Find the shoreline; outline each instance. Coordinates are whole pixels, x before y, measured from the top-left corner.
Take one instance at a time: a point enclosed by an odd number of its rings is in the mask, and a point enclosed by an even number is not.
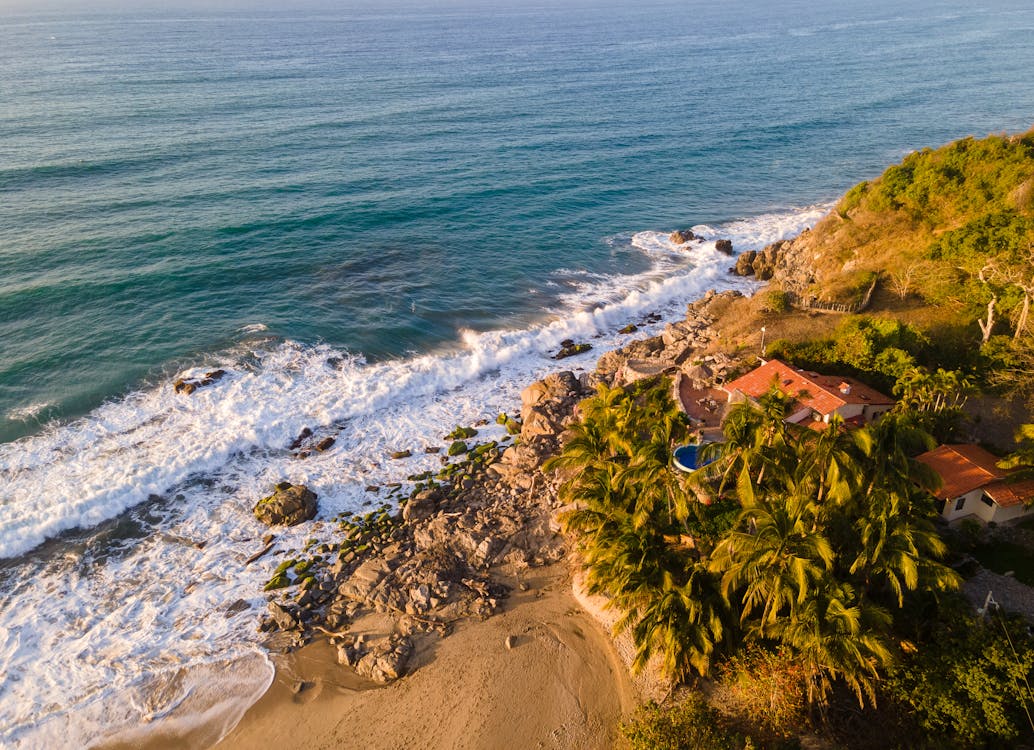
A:
[[[539,471],[545,459],[557,451],[577,401],[592,392],[597,382],[615,383],[635,376],[630,362],[650,362],[646,370],[679,368],[715,340],[708,305],[739,293],[710,291],[688,304],[684,319],[665,324],[664,333],[644,339],[630,335],[627,345],[601,353],[592,372],[556,371],[522,391],[518,443],[488,456],[484,467],[464,465],[474,478],[460,482],[454,493],[416,488],[399,514],[399,525],[385,537],[375,536],[368,555],[351,554],[331,568],[333,585],[310,590],[339,590],[351,602],[347,608],[330,603],[331,618],[310,629],[305,612],[293,611],[290,624],[273,612],[286,634],[294,629],[315,634],[315,640],[276,659],[273,684],[216,747],[236,750],[271,741],[290,747],[386,747],[501,747],[522,736],[520,747],[614,747],[620,722],[644,699],[662,697],[667,687],[655,667],[634,678],[628,669],[634,653],[627,635],[615,639],[610,631],[615,620],[601,597],[588,597],[578,582],[579,573],[553,518],[561,505],[556,496],[557,479]],[[483,593],[458,611],[448,598],[429,607],[418,595],[414,577],[391,578],[411,561],[419,573],[421,555],[445,545],[483,582],[462,581]],[[394,666],[372,666],[362,655],[376,652],[378,643],[397,643],[401,636],[413,653],[397,667],[402,679],[394,679]],[[523,714],[505,710],[516,699],[537,707]],[[500,522],[509,519],[505,544],[495,536]],[[471,508],[479,508],[479,523],[463,523]],[[425,718],[439,728],[436,735],[422,734]],[[435,620],[436,612],[456,612],[452,620]]]
[[[636,706],[634,688],[604,629],[577,605],[565,561],[541,568],[523,579],[526,591],[517,591],[498,613],[483,620],[464,620],[448,638],[423,641],[414,655],[415,667],[405,678],[382,687],[363,681],[348,685],[355,673],[336,664],[334,648],[326,641],[316,641],[289,656],[279,657],[273,685],[232,731],[215,746],[221,750],[243,750],[260,746],[323,748],[448,748],[550,747],[613,748],[619,720]]]

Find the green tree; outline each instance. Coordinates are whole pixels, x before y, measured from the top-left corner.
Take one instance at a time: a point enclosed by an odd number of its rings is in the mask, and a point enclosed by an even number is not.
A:
[[[825,703],[835,680],[842,680],[853,690],[862,706],[865,698],[875,703],[875,687],[881,669],[890,665],[893,659],[885,636],[890,624],[890,616],[886,611],[870,603],[860,601],[851,585],[826,576],[811,590],[809,595],[791,616],[777,620],[771,627],[771,635],[796,651],[808,675],[809,701],[816,705]]]
[[[879,489],[870,494],[862,505],[863,513],[855,520],[858,548],[848,572],[856,577],[864,592],[888,593],[899,607],[903,606],[905,593],[917,590],[921,585],[928,590],[956,590],[961,584],[961,578],[956,572],[938,562],[947,552],[947,548],[929,518],[916,512],[926,498],[905,496]]]
[[[815,529],[807,497],[790,495],[764,499],[745,505],[739,520],[738,530],[731,531],[716,547],[712,556],[712,567],[722,574],[722,587],[727,597],[733,594],[740,605],[742,622],[748,620],[755,611],[762,610],[756,620],[757,633],[761,635],[782,616],[792,613],[809,599],[817,583],[832,568],[834,553],[827,539]]]
[[[1014,476],[1018,479],[1034,478],[1034,424],[1023,424],[1015,431],[1014,440],[1016,444],[1016,450],[998,463],[999,468],[1014,471]]]

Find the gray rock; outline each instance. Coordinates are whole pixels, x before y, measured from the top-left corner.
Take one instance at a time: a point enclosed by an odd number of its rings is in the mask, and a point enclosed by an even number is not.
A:
[[[296,627],[299,623],[294,610],[284,606],[274,601],[272,601],[267,605],[273,620],[281,630],[290,630]]]
[[[442,498],[441,492],[434,490],[424,490],[409,500],[406,504],[403,510],[403,520],[407,523],[412,523],[427,519],[435,513]]]
[[[380,583],[392,571],[386,561],[375,557],[371,557],[365,561],[349,576],[348,580],[339,586],[338,591],[341,596],[361,601],[370,599]]]

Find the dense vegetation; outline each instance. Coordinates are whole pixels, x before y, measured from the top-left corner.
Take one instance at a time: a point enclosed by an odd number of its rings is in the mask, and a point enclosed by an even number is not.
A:
[[[1016,632],[1013,645],[954,602],[960,577],[942,562],[947,548],[934,527],[931,490],[938,480],[912,456],[934,444],[923,427],[923,408],[944,401],[941,390],[916,387],[897,409],[872,425],[848,432],[835,421],[821,433],[784,422],[791,400],[775,388],[754,404],[734,406],[725,423],[724,442],[705,447],[713,462],[689,476],[670,469],[671,448],[686,437],[687,429],[669,395],[669,382],[623,388],[600,386],[598,394],[579,405],[582,417],[549,467],[566,477],[561,490],[574,507],[564,521],[576,535],[591,592],[606,594],[622,614],[616,628],[630,632],[637,649],[636,668],[652,663],[678,682],[701,676],[716,677],[730,689],[730,700],[754,718],[749,729],[762,741],[799,731],[805,719],[824,724],[831,706],[848,694],[864,709],[896,707],[903,746],[978,747],[991,740],[1017,736],[1024,726],[1025,695],[1016,680],[1034,677],[1034,652],[1025,633]],[[632,739],[699,723],[700,706],[680,706],[670,715],[648,713],[630,728]],[[719,733],[697,747],[726,747],[730,733]]]
[[[688,476],[670,469],[671,450],[688,435],[665,382],[601,390],[580,406],[581,419],[550,466],[564,477],[562,491],[573,506],[565,521],[577,539],[591,591],[608,595],[637,649],[636,667],[655,666],[681,684],[707,676],[713,705],[723,708],[720,719],[696,696],[644,710],[625,730],[633,747],[783,747],[808,726],[832,736],[837,747],[999,748],[1034,736],[1034,643],[1026,626],[993,609],[981,616],[956,592],[961,578],[947,562],[982,549],[937,532],[931,493],[936,479],[913,457],[937,443],[964,440],[963,405],[975,394],[993,392],[1025,398],[1034,409],[1034,337],[1030,333],[1030,309],[1034,291],[1034,130],[1022,135],[968,139],[911,154],[879,177],[851,188],[831,214],[795,242],[784,276],[757,298],[723,301],[720,347],[734,355],[754,354],[759,330],[770,332],[767,354],[806,368],[858,377],[900,400],[896,409],[873,425],[849,432],[836,423],[820,433],[784,423],[789,399],[777,390],[726,415],[723,441],[706,448],[714,462]],[[792,290],[821,299],[856,299],[877,274],[880,281],[871,309],[839,318],[794,310]],[[1034,476],[1034,425],[1023,425],[1016,436],[1016,451],[1000,465]]]
[[[924,366],[936,368],[946,361],[981,382],[1024,396],[1034,393],[1034,342],[1029,334],[1030,307],[1034,293],[1034,130],[1022,135],[963,139],[942,147],[914,152],[875,179],[855,185],[840,202],[835,210],[802,239],[802,258],[806,257],[814,280],[807,293],[823,298],[852,298],[872,274],[879,274],[883,288],[900,300],[892,316],[908,322],[910,315],[927,323],[882,331],[895,351],[884,355],[884,362],[850,363],[860,372],[876,373],[876,381],[893,382],[908,363],[891,359],[904,350]],[[819,343],[814,341],[811,352],[800,352],[802,361],[814,362]],[[850,339],[846,332],[833,338],[842,350]],[[875,325],[887,328],[892,315]]]

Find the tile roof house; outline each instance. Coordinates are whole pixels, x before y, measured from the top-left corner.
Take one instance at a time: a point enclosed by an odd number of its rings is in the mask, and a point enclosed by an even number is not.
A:
[[[935,470],[942,480],[942,486],[936,494],[942,516],[949,521],[966,516],[975,516],[984,521],[1000,523],[1034,514],[1034,508],[1026,504],[1034,502],[1034,480],[1007,482],[1008,473],[997,467],[998,458],[976,445],[960,444],[956,445],[942,445],[917,457],[919,461]]]
[[[770,389],[775,382],[784,393],[796,398],[795,411],[785,420],[792,423],[820,427],[829,422],[834,413],[839,414],[848,423],[865,424],[891,409],[895,403],[893,399],[850,377],[825,375],[793,368],[779,360],[773,358],[739,378],[724,385],[730,403],[746,399],[756,400]]]

